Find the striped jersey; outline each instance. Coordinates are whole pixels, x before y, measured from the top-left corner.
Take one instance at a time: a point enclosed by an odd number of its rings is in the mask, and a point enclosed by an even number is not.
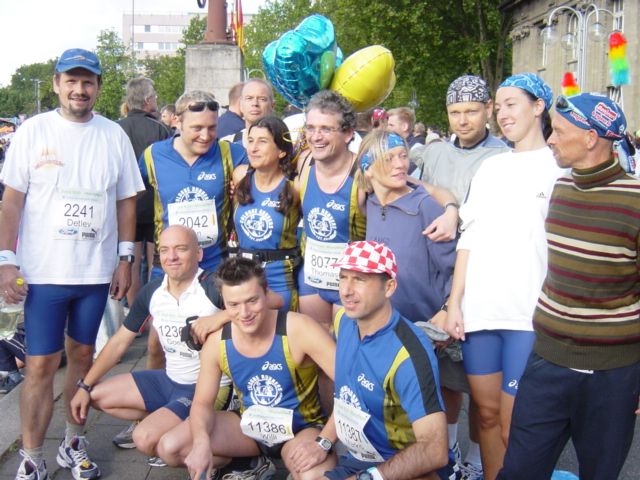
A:
[[[640,283],[639,279],[640,205],[640,181],[626,174],[615,159],[587,170],[573,170],[570,176],[559,178],[552,195],[546,225],[549,250],[547,274],[534,316],[534,325],[537,335],[535,351],[550,362],[576,369],[602,370],[627,366],[640,360]]]

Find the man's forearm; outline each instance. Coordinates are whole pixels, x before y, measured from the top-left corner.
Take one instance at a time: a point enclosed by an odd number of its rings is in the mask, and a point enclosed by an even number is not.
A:
[[[442,467],[445,466],[448,460],[446,447],[442,447],[431,442],[419,441],[402,450],[385,462],[377,467],[384,478],[390,480],[410,480],[424,477]]]
[[[0,250],[8,250],[15,251],[19,225],[24,204],[24,194],[8,187],[7,186],[3,196],[2,207],[0,214]]]
[[[135,239],[136,211],[136,197],[132,197],[127,199],[119,200],[117,203],[118,241],[129,241],[133,242]]]

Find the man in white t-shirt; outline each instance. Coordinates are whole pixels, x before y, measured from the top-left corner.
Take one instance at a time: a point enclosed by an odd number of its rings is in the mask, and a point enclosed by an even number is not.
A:
[[[22,427],[23,457],[16,479],[48,479],[43,456],[43,442],[53,412],[53,380],[64,348],[68,361],[64,390],[65,405],[75,393],[77,380],[84,377],[91,365],[96,336],[109,292],[116,301],[123,298],[130,286],[135,228],[136,195],[144,189],[131,143],[125,133],[116,123],[92,112],[100,89],[102,72],[98,58],[91,52],[79,48],[64,51],[56,64],[53,87],[59,98],[60,108],[28,119],[16,132],[0,177],[6,188],[0,220],[0,292],[8,303],[18,303],[26,297],[25,316],[28,367],[20,398]],[[100,477],[100,470],[87,456],[82,427],[68,413],[65,437],[58,450],[57,461],[61,467],[70,468],[75,480]]]
[[[72,415],[79,424],[85,422],[90,405],[118,418],[129,420],[142,420],[133,431],[134,446],[148,455],[156,456],[156,446],[160,437],[188,417],[200,367],[200,355],[197,347],[182,340],[182,332],[187,318],[207,316],[215,331],[228,321],[228,316],[222,311],[223,303],[212,274],[197,267],[203,254],[195,231],[175,224],[161,233],[159,240],[159,256],[165,275],[146,284],[137,296],[124,323],[104,347],[92,367],[81,382],[71,404]],[[120,360],[151,316],[153,328],[157,331],[166,360],[166,368],[158,370],[145,370],[117,375],[105,380],[101,380]],[[219,410],[227,408],[231,399],[231,379],[223,376],[215,406]]]

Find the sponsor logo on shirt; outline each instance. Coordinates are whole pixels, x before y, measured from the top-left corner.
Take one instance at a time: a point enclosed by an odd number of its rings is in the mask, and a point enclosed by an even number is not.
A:
[[[207,173],[203,171],[198,175],[197,180],[200,181],[211,181],[216,180],[217,177],[215,173]]]
[[[52,168],[55,167],[63,167],[65,163],[58,159],[55,150],[51,149],[47,147],[43,147],[40,153],[40,160],[35,164],[34,169],[37,170],[44,167]]]
[[[323,208],[316,207],[311,210],[307,216],[307,220],[310,230],[318,240],[325,241],[333,240],[337,234],[337,229],[336,222],[331,212]]]
[[[267,211],[257,208],[253,208],[246,211],[241,215],[239,222],[243,232],[251,239],[254,241],[264,241],[270,238],[273,232],[274,226],[272,218]]]
[[[343,385],[339,391],[339,398],[349,405],[361,410],[361,406],[358,398],[355,394],[347,385]]]
[[[261,204],[261,206],[265,207],[278,208],[280,207],[280,201],[278,200],[271,200],[271,198],[266,198]]]
[[[198,187],[191,186],[183,188],[176,197],[175,202],[185,202],[203,200],[209,200],[208,194],[202,189]]]
[[[335,202],[336,201],[332,199],[326,205],[326,207],[337,211],[345,211],[345,206],[346,205]]]
[[[357,378],[358,382],[365,388],[370,391],[373,391],[374,385],[375,384],[366,378],[364,373],[360,373],[360,374]]]
[[[252,377],[247,384],[247,388],[254,404],[265,406],[277,406],[282,399],[283,390],[278,381],[268,374],[260,374]]]
[[[283,367],[281,363],[270,363],[268,360],[263,364],[262,369],[263,371],[267,370],[276,371],[282,371]]]

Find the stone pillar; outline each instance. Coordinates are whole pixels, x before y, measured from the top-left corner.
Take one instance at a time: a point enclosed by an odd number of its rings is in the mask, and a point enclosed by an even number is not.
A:
[[[186,52],[185,87],[186,91],[197,89],[212,92],[221,105],[226,105],[228,101],[228,93],[232,86],[243,80],[243,70],[244,66],[240,49],[236,45],[220,44],[203,44],[188,46]]]

